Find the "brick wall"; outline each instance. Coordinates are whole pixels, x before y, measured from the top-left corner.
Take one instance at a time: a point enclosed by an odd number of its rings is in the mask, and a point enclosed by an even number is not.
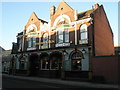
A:
[[[104,77],[104,79],[108,82],[116,82],[117,84],[118,80],[120,83],[120,59],[119,61],[120,56],[99,56],[95,57],[92,57],[92,61],[91,59],[92,63],[92,68],[93,76],[97,76]]]
[[[106,15],[104,10],[103,6],[100,6],[99,9],[98,7],[94,13],[94,40],[95,50],[95,54],[96,56],[105,55],[113,55],[114,53],[114,49],[113,38],[112,31],[110,26]]]

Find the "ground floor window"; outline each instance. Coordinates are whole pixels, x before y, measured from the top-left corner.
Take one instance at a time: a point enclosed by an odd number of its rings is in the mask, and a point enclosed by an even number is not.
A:
[[[41,69],[49,69],[49,61],[44,59],[45,60],[41,60],[41,67],[42,65]]]
[[[51,58],[50,63],[50,68],[53,69],[58,69],[59,66],[58,63],[59,65],[58,61],[59,61],[57,57],[55,57],[55,56]]]
[[[47,53],[43,53],[42,55],[41,53],[40,59],[41,65],[41,69],[48,70],[49,68],[49,62],[50,64],[49,59],[49,55]]]
[[[23,70],[25,67],[25,58],[21,57],[23,58],[20,58],[19,63],[19,69]]]
[[[60,65],[59,65],[62,60],[62,54],[58,52],[54,52],[50,54],[44,53],[43,52],[40,56],[40,69],[43,70],[59,70]]]
[[[81,60],[72,60],[72,69],[75,70],[81,70]]]
[[[72,70],[81,70],[82,68],[82,62],[83,56],[82,52],[78,51],[74,51],[76,52],[73,52],[71,56],[72,66]]]

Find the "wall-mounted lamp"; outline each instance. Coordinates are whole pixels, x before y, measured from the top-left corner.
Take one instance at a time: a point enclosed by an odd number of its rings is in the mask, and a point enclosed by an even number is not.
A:
[[[64,51],[63,49],[63,54],[66,55],[68,54],[65,49]]]
[[[86,50],[84,49],[82,49],[82,53],[85,54],[86,52]]]

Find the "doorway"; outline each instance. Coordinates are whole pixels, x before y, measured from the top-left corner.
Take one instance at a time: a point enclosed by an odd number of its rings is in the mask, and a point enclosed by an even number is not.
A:
[[[29,62],[29,66],[30,76],[37,76],[39,71],[39,64],[38,55],[36,54],[32,54],[30,57]]]

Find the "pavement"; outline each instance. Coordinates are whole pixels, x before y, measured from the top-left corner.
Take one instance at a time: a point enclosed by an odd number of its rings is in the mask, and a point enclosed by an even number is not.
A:
[[[58,84],[65,85],[78,86],[76,87],[80,86],[94,88],[109,88],[120,89],[119,87],[120,87],[119,85],[115,84],[104,84],[98,83],[86,82],[78,81],[80,82],[76,81],[64,80],[51,78],[47,78],[33,77],[29,76],[31,77],[25,76],[17,76],[5,74],[2,74],[3,76],[8,77],[19,79],[26,80],[36,81],[40,82],[49,83],[56,84],[57,83]]]

